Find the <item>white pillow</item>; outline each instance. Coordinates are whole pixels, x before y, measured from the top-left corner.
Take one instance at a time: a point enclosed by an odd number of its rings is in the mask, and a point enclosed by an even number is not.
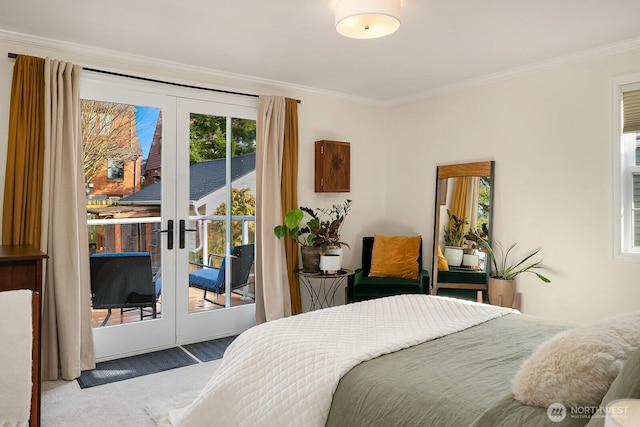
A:
[[[515,377],[512,390],[515,399],[527,405],[546,407],[553,403],[563,403],[566,407],[581,406],[598,406],[627,359],[635,349],[640,348],[640,311],[617,316],[591,326],[573,328],[560,333],[541,345],[535,353],[524,363]]]

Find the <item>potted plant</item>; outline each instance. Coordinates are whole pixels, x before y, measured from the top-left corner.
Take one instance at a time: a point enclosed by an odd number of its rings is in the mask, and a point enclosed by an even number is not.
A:
[[[319,208],[313,209],[306,207],[300,207],[313,218],[309,223],[310,231],[313,235],[312,241],[313,245],[321,248],[320,268],[323,272],[335,274],[342,268],[342,246],[350,247],[348,244],[340,240],[342,227],[345,219],[351,208],[352,200],[347,199],[341,204],[335,204],[330,208]]]
[[[486,223],[482,223],[480,228],[474,230],[470,230],[465,236],[465,245],[463,259],[463,266],[469,267],[473,270],[485,270],[486,266],[486,259],[483,252],[479,250],[480,243],[480,239],[486,239],[488,235],[488,228]],[[479,251],[484,255],[482,257],[479,255]]]
[[[467,218],[460,219],[447,208],[448,219],[449,218],[447,225],[445,226],[443,235],[445,248],[444,255],[447,260],[448,265],[457,267],[462,264],[463,256],[463,246],[465,239],[465,232],[464,228],[468,223]]]
[[[313,219],[308,223],[311,233],[313,234],[312,243],[314,246],[318,246],[325,250],[330,247],[336,247],[340,248],[343,245],[350,247],[344,242],[340,241],[341,232],[345,219],[351,208],[352,200],[346,199],[343,204],[335,204],[330,208],[319,208],[313,209],[306,207],[299,208],[310,215]]]
[[[489,256],[493,267],[489,279],[488,287],[489,303],[506,307],[512,307],[515,294],[515,279],[518,275],[526,273],[534,274],[542,281],[546,283],[550,283],[549,279],[536,271],[545,268],[542,264],[542,260],[534,261],[529,261],[540,252],[540,249],[534,251],[518,261],[514,262],[509,261],[509,255],[517,243],[511,244],[505,252],[503,246],[495,240],[494,245],[502,254],[498,259],[496,252],[484,238],[478,238],[478,242],[485,250]]]
[[[304,213],[301,208],[297,208],[285,212],[284,224],[274,227],[274,233],[278,239],[288,236],[294,241],[298,243],[301,247],[302,262],[303,272],[308,273],[315,273],[319,271],[319,265],[321,250],[319,246],[314,245],[313,240],[316,236],[311,233],[311,227],[317,226],[317,220],[312,217],[305,225],[301,226],[304,217]]]
[[[348,199],[342,204],[333,205],[329,208],[321,208],[311,209],[307,207],[302,207],[285,212],[284,224],[276,226],[274,230],[276,237],[281,238],[287,235],[301,245],[303,272],[314,273],[319,271],[321,256],[334,257],[338,256],[338,262],[341,262],[341,249],[342,245],[349,247],[345,242],[340,241],[340,235],[345,218],[350,210],[352,201]],[[311,217],[306,223],[302,225],[305,212]],[[331,271],[339,270],[341,266],[336,269],[331,268],[323,269]]]

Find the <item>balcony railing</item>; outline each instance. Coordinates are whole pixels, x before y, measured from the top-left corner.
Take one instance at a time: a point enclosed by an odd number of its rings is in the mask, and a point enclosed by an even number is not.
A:
[[[114,252],[147,252],[151,254],[152,273],[155,279],[161,268],[161,217],[135,217],[131,218],[88,219],[89,243],[91,253]],[[185,237],[190,252],[188,260],[200,263],[209,258],[211,238],[225,243],[225,231],[226,217],[222,216],[190,216],[188,229],[195,229],[196,233],[190,231]],[[241,244],[254,242],[255,216],[233,216],[231,220],[234,243]],[[200,290],[189,288],[189,313],[219,309],[221,305],[205,302]],[[133,313],[121,312],[119,316],[110,316],[110,324],[128,323],[142,320],[135,310]],[[252,290],[248,284],[239,295],[232,295],[233,300],[232,305],[252,303]],[[107,310],[93,309],[92,316],[94,327],[98,327],[106,323]],[[157,302],[156,308],[157,316],[161,316],[162,302],[160,297]],[[223,243],[221,249],[213,253],[222,254],[226,250]],[[217,229],[212,228],[218,223]]]
[[[154,274],[160,266],[161,217],[136,217],[132,218],[88,219],[88,226],[90,251],[94,253],[111,252],[151,252]],[[191,252],[199,261],[206,260],[211,251],[210,241],[211,237],[220,242],[225,242],[225,231],[226,215],[209,215],[205,216],[189,216],[190,224],[188,228],[198,230],[194,233],[189,233],[186,237]],[[253,235],[255,228],[250,226],[255,223],[255,216],[231,216],[232,227],[240,222],[240,226],[232,230],[237,232],[231,237],[239,244],[251,243],[254,239]],[[222,224],[219,233],[215,233],[211,226],[216,223]],[[215,253],[223,253],[225,248],[221,247]],[[238,236],[237,228],[241,231]]]

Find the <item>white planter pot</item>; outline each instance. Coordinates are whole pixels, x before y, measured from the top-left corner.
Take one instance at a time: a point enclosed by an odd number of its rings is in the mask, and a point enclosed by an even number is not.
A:
[[[472,254],[464,254],[463,256],[462,265],[465,267],[477,267],[479,262],[479,258],[478,255]]]
[[[341,257],[342,257],[343,251],[342,247],[332,246],[330,246],[325,249],[322,255],[338,255]]]
[[[320,256],[320,269],[323,273],[328,274],[336,274],[341,268],[341,255],[337,254],[328,254]]]
[[[461,266],[463,259],[463,248],[459,247],[446,246],[445,248],[444,255],[446,259],[449,266],[457,267]]]

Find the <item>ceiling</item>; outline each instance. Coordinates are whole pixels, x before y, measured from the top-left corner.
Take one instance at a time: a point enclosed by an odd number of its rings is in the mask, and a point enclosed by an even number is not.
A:
[[[381,39],[355,40],[342,37],[334,29],[333,0],[111,0],[107,2],[80,0],[3,0],[0,10],[0,29],[178,63],[247,77],[271,84],[285,84],[293,87],[361,99],[374,104],[397,103],[426,96],[452,87],[545,64],[573,54],[640,45],[640,0],[403,0],[402,26],[396,33]]]

